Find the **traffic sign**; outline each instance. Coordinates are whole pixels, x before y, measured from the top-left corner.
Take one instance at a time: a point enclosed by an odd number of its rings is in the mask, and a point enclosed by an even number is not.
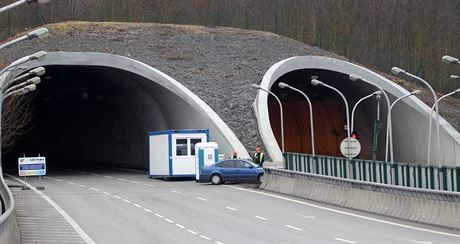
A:
[[[356,139],[354,138],[350,138],[350,147],[348,147],[348,139],[346,138],[341,142],[340,147],[341,152],[345,157],[349,157],[353,158],[360,154],[361,148],[360,142]]]
[[[42,176],[46,174],[46,161],[45,157],[23,157],[18,159],[18,162],[19,176]]]

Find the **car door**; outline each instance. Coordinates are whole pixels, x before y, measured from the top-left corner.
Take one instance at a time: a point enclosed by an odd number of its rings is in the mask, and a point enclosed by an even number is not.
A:
[[[227,161],[223,161],[218,165],[220,166],[219,171],[223,177],[224,181],[230,181],[234,180],[237,174],[236,175],[235,165],[235,161],[233,160],[225,160]]]
[[[237,175],[237,180],[240,181],[244,181],[255,180],[252,178],[256,178],[253,175],[253,167],[251,167],[251,165],[244,161],[240,160],[239,160],[235,162],[236,171]]]

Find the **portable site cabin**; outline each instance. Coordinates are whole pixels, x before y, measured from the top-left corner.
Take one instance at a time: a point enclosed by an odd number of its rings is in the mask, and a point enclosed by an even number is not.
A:
[[[191,177],[195,178],[195,144],[209,141],[209,130],[205,129],[203,130],[168,130],[153,132],[149,132],[149,176],[153,178],[187,177]]]

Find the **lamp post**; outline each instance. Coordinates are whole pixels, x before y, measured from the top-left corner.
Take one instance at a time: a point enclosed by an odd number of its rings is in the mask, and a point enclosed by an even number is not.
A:
[[[392,67],[391,72],[397,75],[402,74],[412,78],[421,82],[426,86],[428,87],[432,94],[434,99],[434,103],[436,110],[436,123],[437,143],[437,160],[439,166],[441,164],[440,147],[439,125],[439,111],[438,104],[435,102],[438,100],[436,94],[434,90],[429,83],[424,80],[423,79],[408,72],[402,69],[397,67]],[[432,119],[430,115],[429,122],[429,128],[431,128]],[[429,140],[428,142],[428,146],[429,148],[431,143]],[[430,161],[429,157],[427,160]]]
[[[391,145],[392,143],[392,137],[390,137],[391,125],[391,114],[389,110],[389,109],[391,105],[390,100],[387,94],[383,89],[382,87],[359,76],[354,74],[349,74],[349,79],[353,81],[361,81],[373,86],[377,88],[381,91],[385,98],[387,105],[387,111],[388,109],[387,115],[387,121],[390,121],[390,123],[386,125],[386,134],[385,157],[385,161],[388,161],[388,152],[390,149],[390,161],[393,162],[393,151],[391,146],[389,148],[389,144]]]
[[[459,59],[448,55],[446,55],[442,57],[442,61],[447,63],[456,64],[460,64],[460,63]]]
[[[33,84],[37,85],[38,84],[42,81],[41,80],[39,77],[33,77],[22,83],[21,84],[15,85],[4,91],[3,94],[7,94],[15,90],[21,89],[22,88],[28,85]]]
[[[38,76],[45,74],[45,68],[41,67],[36,67],[38,68],[33,69],[27,73],[19,76],[11,80],[9,80],[5,81],[1,88],[4,92],[4,94],[7,90],[11,89],[10,87],[15,83],[22,80],[27,79],[31,77]]]
[[[27,3],[29,4],[35,2],[39,3],[40,4],[44,4],[50,2],[50,0],[22,0],[15,2],[8,5],[4,7],[0,8],[0,13],[7,11],[20,6]]]
[[[361,102],[375,95],[379,95],[383,93],[380,91],[375,91],[377,92],[373,92],[373,93],[368,95],[364,97],[359,100],[358,101],[354,106],[352,109],[351,116],[351,131],[354,131],[354,114],[357,107]]]
[[[34,30],[27,33],[27,34],[20,37],[12,40],[1,45],[0,46],[0,51],[5,48],[23,41],[32,39],[36,38],[41,39],[46,38],[48,35],[48,29],[46,28],[41,28]]]
[[[271,95],[277,100],[280,110],[280,114],[281,132],[281,137],[282,151],[284,154],[285,150],[284,135],[284,126],[283,115],[283,111],[282,104],[279,98],[272,92],[263,88],[259,85],[255,84],[252,84],[252,87],[263,91],[266,92]]]
[[[337,89],[331,86],[326,84],[321,81],[316,79],[312,79],[311,82],[311,84],[315,86],[320,85],[330,89],[334,91],[339,94],[342,98],[345,104],[346,112],[347,130],[347,146],[349,152],[350,146],[350,129],[349,108],[348,103],[344,95]],[[350,161],[351,159],[351,157],[348,152],[348,157]]]
[[[281,88],[287,88],[295,91],[303,95],[307,101],[309,106],[310,118],[310,129],[311,139],[312,151],[312,155],[314,156],[316,155],[315,151],[314,132],[313,118],[312,105],[310,100],[306,94],[300,90],[291,86],[288,85],[288,84],[281,82],[277,85]]]
[[[34,84],[30,84],[20,89],[16,90],[13,91],[8,93],[3,96],[3,101],[7,100],[5,99],[7,98],[16,95],[23,95],[29,92],[36,90],[36,85]]]
[[[389,109],[389,110],[391,114],[391,111],[395,104],[403,99],[408,97],[411,96],[419,94],[422,91],[418,90],[416,90],[412,92],[396,99],[391,105]],[[390,136],[392,133],[392,129],[391,127]],[[391,145],[392,147],[394,146],[392,145]]]

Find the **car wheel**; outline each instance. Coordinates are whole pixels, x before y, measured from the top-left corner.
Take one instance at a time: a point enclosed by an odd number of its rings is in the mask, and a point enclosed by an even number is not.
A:
[[[259,174],[257,178],[257,181],[262,182],[263,178],[264,178],[264,174],[262,173],[263,174]]]
[[[221,184],[222,182],[222,178],[221,176],[217,174],[213,174],[211,177],[211,183],[215,185]]]

